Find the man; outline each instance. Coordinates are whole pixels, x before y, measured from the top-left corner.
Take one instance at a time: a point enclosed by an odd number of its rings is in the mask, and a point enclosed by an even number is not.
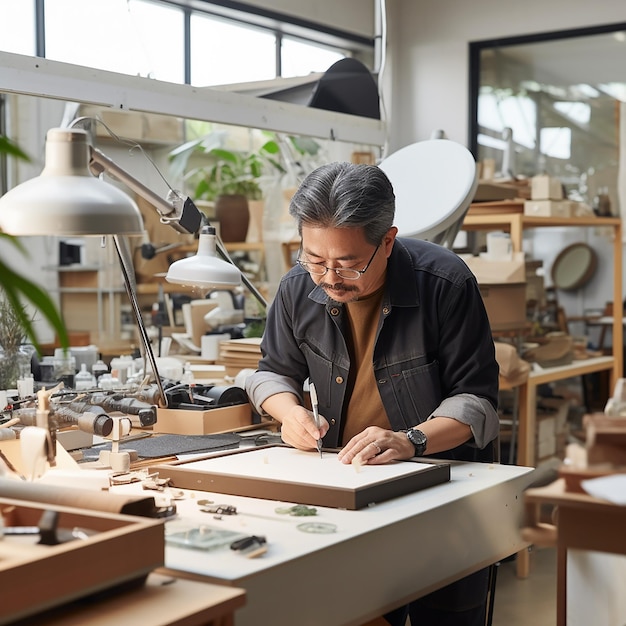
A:
[[[291,200],[290,214],[295,218],[302,241],[296,266],[283,277],[268,316],[258,370],[246,380],[246,390],[256,410],[281,422],[281,439],[300,450],[313,450],[321,436],[325,447],[342,447],[338,457],[341,463],[378,464],[425,455],[464,460],[492,460],[492,444],[500,429],[497,412],[498,370],[489,324],[476,281],[464,263],[453,252],[428,242],[398,238],[394,223],[395,200],[392,187],[384,172],[376,166],[335,163],[320,167],[307,177]],[[411,604],[411,625],[484,625],[487,574],[484,570]],[[303,406],[303,386],[308,378],[316,387],[323,426],[316,428],[311,412]],[[391,624],[405,625],[406,609],[385,616]]]

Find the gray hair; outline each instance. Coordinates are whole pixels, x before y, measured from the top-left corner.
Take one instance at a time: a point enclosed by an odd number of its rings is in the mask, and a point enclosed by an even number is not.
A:
[[[373,245],[378,245],[393,223],[395,211],[395,198],[392,186],[385,173],[377,166],[344,162],[338,162],[321,166],[309,174],[301,184],[290,202],[289,213],[296,221],[300,236],[304,225],[339,228],[363,228],[366,240]]]

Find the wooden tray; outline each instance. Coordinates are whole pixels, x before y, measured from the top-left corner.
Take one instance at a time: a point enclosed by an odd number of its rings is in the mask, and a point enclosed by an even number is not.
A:
[[[45,510],[59,512],[58,527],[64,529],[84,529],[89,531],[89,537],[51,546],[37,544],[38,536],[20,538],[6,535],[0,542],[0,587],[3,591],[0,612],[0,625],[34,615],[42,611],[91,594],[122,585],[142,585],[148,573],[164,564],[164,533],[162,521],[66,507],[48,505],[1,497],[0,504],[5,526],[37,526]]]
[[[219,493],[355,510],[445,482],[450,481],[450,465],[445,463],[408,461],[376,466],[366,465],[357,470],[353,466],[340,464],[334,452],[324,451],[322,460],[316,452],[303,452],[284,445],[277,444],[255,448],[225,452],[201,460],[181,461],[166,465],[151,466],[150,471],[158,472],[160,477],[170,478],[172,486]]]
[[[252,408],[247,403],[201,411],[158,408],[157,413],[157,421],[152,428],[154,432],[174,434],[195,435],[211,434],[229,432],[252,427]]]

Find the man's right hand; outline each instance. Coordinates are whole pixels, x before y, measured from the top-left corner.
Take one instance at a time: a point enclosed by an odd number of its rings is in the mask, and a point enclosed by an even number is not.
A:
[[[329,428],[328,422],[321,416],[321,427],[319,431],[315,425],[313,413],[300,404],[296,395],[289,393],[280,393],[271,396],[266,399],[262,407],[265,412],[282,424],[281,431],[282,440],[289,445],[302,450],[309,450],[316,449],[317,439],[324,436]]]
[[[329,428],[328,422],[320,415],[321,426],[319,431],[315,424],[313,413],[300,405],[291,408],[282,418],[281,437],[284,442],[300,450],[309,450],[316,449],[317,440],[325,435]]]

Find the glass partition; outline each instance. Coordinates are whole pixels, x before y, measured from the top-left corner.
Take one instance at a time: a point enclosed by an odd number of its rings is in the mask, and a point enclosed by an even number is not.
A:
[[[617,183],[620,165],[620,137],[623,132],[626,95],[626,80],[623,70],[626,59],[626,22],[587,29],[554,32],[470,43],[470,103],[469,146],[478,161],[490,164],[494,177],[527,177],[542,172],[560,178],[571,198],[596,205],[608,195],[612,214],[618,214]]]

